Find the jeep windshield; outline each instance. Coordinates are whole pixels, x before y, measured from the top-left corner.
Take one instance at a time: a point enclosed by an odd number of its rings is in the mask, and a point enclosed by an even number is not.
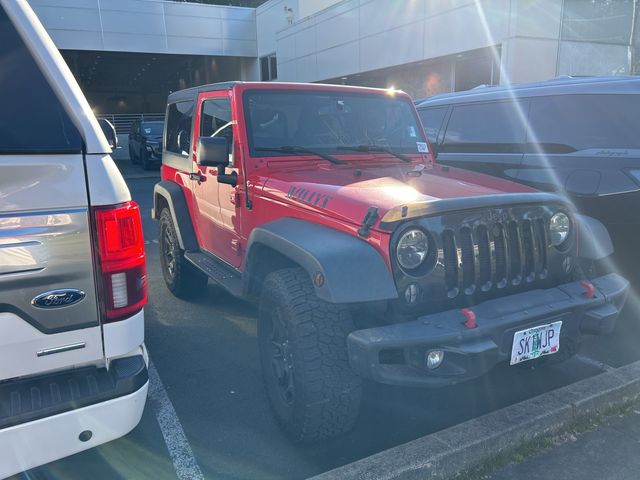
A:
[[[371,93],[357,93],[320,90],[249,90],[244,95],[244,106],[250,150],[253,156],[273,156],[310,154],[320,156],[332,155],[386,153],[401,160],[407,161],[406,154],[415,154],[427,151],[426,140],[410,101],[404,98]]]

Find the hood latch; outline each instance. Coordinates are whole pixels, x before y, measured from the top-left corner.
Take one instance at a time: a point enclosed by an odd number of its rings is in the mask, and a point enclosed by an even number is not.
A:
[[[374,225],[378,218],[378,208],[374,206],[369,207],[363,219],[361,228],[357,232],[360,236],[364,238],[369,238],[371,229]]]

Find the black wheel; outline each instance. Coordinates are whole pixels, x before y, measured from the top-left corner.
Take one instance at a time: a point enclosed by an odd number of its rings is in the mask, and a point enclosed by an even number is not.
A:
[[[180,248],[177,238],[177,236],[170,211],[166,208],[161,211],[159,226],[159,238],[160,258],[163,276],[168,289],[176,296],[182,298],[187,298],[202,292],[207,284],[208,277],[186,261],[184,258],[184,253]]]
[[[356,421],[360,405],[362,386],[360,378],[354,374],[349,365],[347,355],[346,337],[354,328],[348,307],[325,302],[317,298],[307,273],[302,268],[291,268],[274,272],[268,275],[264,283],[259,306],[258,336],[262,370],[268,397],[276,418],[288,435],[296,442],[312,442],[340,435],[350,430]]]
[[[151,165],[149,159],[149,154],[146,150],[142,150],[141,155],[141,163],[144,170],[146,171],[151,169]]]

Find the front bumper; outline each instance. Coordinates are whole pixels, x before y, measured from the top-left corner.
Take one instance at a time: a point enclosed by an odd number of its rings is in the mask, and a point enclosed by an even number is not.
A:
[[[471,308],[476,316],[476,328],[469,329],[464,326],[465,318],[458,309],[423,316],[409,322],[355,331],[347,337],[349,360],[352,368],[360,376],[382,383],[406,386],[441,386],[454,384],[483,375],[498,363],[509,359],[515,332],[534,326],[562,320],[559,356],[576,347],[584,334],[602,335],[613,331],[618,316],[626,300],[629,284],[624,278],[616,274],[609,274],[591,281],[596,288],[594,298],[587,298],[580,282],[573,282],[549,289],[531,291],[486,301]],[[427,370],[424,360],[429,350],[444,350],[444,362],[437,369]]]
[[[156,162],[161,162],[162,158],[162,151],[160,148],[156,147],[151,147],[150,151],[149,148],[145,147],[145,151],[147,156],[147,160],[149,161]]]

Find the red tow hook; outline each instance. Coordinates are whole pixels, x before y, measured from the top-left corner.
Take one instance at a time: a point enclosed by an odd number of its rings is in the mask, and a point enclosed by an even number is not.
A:
[[[464,308],[460,310],[462,311],[461,312],[466,319],[466,321],[464,325],[466,328],[471,329],[476,328],[476,316],[474,312],[470,309],[468,308]]]
[[[584,297],[589,298],[594,298],[595,296],[595,287],[591,282],[587,281],[582,281],[581,283],[581,287],[584,288],[585,292],[583,294]]]

